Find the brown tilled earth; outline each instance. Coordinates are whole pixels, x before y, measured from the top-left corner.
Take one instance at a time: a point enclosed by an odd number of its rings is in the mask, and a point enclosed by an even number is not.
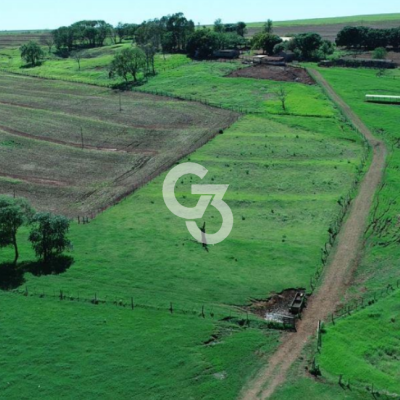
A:
[[[238,119],[238,114],[225,110],[209,107],[202,104],[142,93],[128,92],[120,93],[107,89],[92,86],[20,76],[0,72],[0,193],[28,198],[38,210],[49,210],[70,216],[83,215],[94,215],[148,182],[170,167],[181,158],[194,151]]]
[[[265,79],[277,81],[302,83],[311,85],[316,83],[314,81],[305,69],[288,66],[284,67],[280,66],[256,65],[234,71],[228,76],[233,77],[240,77],[260,79]]]

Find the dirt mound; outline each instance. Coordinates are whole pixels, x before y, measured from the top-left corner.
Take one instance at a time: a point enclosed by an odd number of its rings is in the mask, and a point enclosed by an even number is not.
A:
[[[294,82],[312,85],[316,83],[314,81],[310,76],[305,69],[289,66],[284,67],[282,66],[256,65],[257,66],[252,66],[235,71],[230,74],[229,77],[241,77],[259,79],[263,79],[286,82]]]

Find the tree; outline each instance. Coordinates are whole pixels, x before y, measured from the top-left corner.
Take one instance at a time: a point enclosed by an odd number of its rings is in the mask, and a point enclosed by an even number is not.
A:
[[[375,49],[373,53],[373,59],[386,59],[387,55],[387,50],[383,47],[379,47]]]
[[[32,228],[29,237],[31,243],[37,257],[42,261],[44,265],[48,267],[55,257],[62,254],[65,250],[71,246],[71,242],[67,237],[70,223],[68,219],[62,216],[54,215],[50,213],[37,213],[32,220]]]
[[[241,36],[244,37],[247,32],[247,27],[246,23],[242,22],[238,22],[236,25],[236,33]]]
[[[155,63],[156,47],[151,43],[149,43],[141,47],[141,49],[145,55],[146,65],[146,73],[149,74],[155,75],[156,74],[155,67]]]
[[[315,57],[317,52],[323,44],[323,41],[320,35],[316,33],[306,33],[300,34],[295,36],[292,40],[290,45],[291,49],[295,51],[297,49],[301,59],[306,60],[310,60],[314,58],[319,58]]]
[[[144,68],[146,61],[146,56],[144,52],[140,48],[134,47],[136,48],[125,48],[115,56],[110,67],[110,76],[116,74],[121,77],[123,77],[126,82],[128,82],[128,75],[130,74],[133,78],[135,83],[137,80],[137,74]]]
[[[19,254],[17,242],[17,233],[19,228],[23,225],[28,223],[32,217],[33,213],[33,210],[27,201],[21,198],[14,199],[6,196],[0,196],[0,248],[9,246],[13,246],[15,254],[14,259],[14,265],[18,263]]]
[[[265,24],[264,24],[263,28],[263,32],[265,33],[272,34],[273,32],[273,21],[270,19],[269,18]]]
[[[276,94],[281,103],[281,104],[283,111],[286,111],[286,105],[287,97],[288,93],[284,86],[280,86],[277,91]]]
[[[263,32],[261,32],[253,36],[253,38],[251,44],[253,49],[261,49],[266,53],[271,56],[273,53],[274,48],[277,44],[282,43],[282,39],[279,36]]]
[[[72,57],[74,58],[78,65],[78,69],[80,72],[81,68],[81,61],[85,54],[83,51],[76,51],[72,53]]]
[[[45,55],[42,49],[36,42],[32,41],[31,41],[26,44],[22,45],[20,48],[21,57],[28,65],[33,66],[33,67],[37,65],[44,59]]]
[[[213,28],[215,33],[221,33],[225,32],[225,28],[224,24],[223,24],[221,19],[219,18],[214,22],[214,26]]]
[[[220,44],[218,40],[219,34],[207,28],[203,28],[194,32],[189,38],[187,46],[187,52],[190,57],[195,58],[207,59],[213,56],[213,52],[218,49]]]

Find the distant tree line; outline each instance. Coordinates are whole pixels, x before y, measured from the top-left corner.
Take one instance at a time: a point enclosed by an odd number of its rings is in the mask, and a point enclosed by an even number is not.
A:
[[[349,26],[342,29],[338,34],[336,40],[337,46],[356,49],[369,50],[375,49],[381,47],[385,48],[390,47],[396,49],[400,49],[400,28],[384,29],[375,29],[362,26],[354,27]]]

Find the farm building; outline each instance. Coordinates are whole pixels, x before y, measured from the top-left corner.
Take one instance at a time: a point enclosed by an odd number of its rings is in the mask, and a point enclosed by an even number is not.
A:
[[[254,64],[260,64],[273,65],[284,66],[286,65],[285,58],[283,57],[275,57],[264,55],[258,55],[253,57],[253,60],[252,60]]]
[[[394,104],[399,104],[400,106],[400,96],[382,95],[366,95],[366,101],[369,102],[379,103]]]

